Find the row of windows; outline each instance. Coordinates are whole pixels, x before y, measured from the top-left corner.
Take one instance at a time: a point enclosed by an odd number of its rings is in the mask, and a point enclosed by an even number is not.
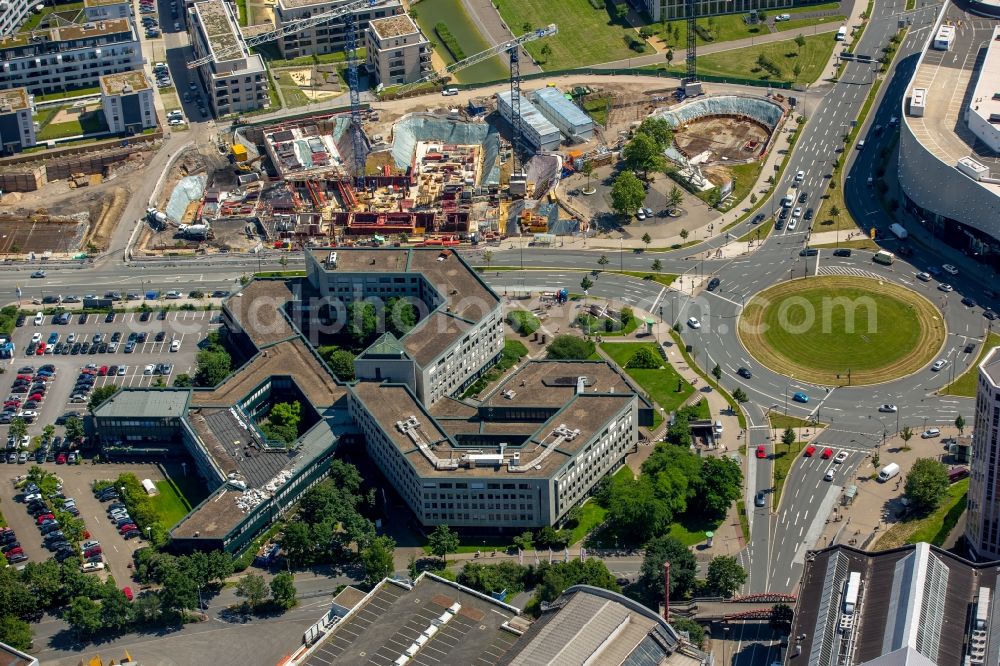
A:
[[[440,509],[489,510],[524,510],[534,511],[534,506],[530,503],[496,503],[460,502],[456,503],[452,502],[424,502],[423,506],[425,510],[432,509],[438,509],[440,504]]]
[[[427,520],[436,520],[451,521],[460,520],[467,521],[478,520],[493,523],[530,522],[534,520],[531,514],[496,514],[492,513],[484,515],[480,515],[465,513],[434,513],[424,514]]]

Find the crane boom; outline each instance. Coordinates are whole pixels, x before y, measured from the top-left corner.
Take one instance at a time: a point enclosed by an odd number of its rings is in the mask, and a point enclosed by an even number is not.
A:
[[[517,48],[524,44],[556,34],[558,29],[554,23],[524,34],[520,36],[502,43],[443,68],[412,82],[390,89],[397,94],[405,92],[425,83],[443,78],[453,73],[479,63],[490,58],[509,51],[513,48]]]
[[[243,40],[243,44],[248,48],[279,39],[283,37],[336,19],[353,13],[360,9],[371,8],[387,2],[387,0],[353,0],[353,1],[336,9],[309,17],[296,20],[285,25],[281,28],[269,31]],[[211,54],[188,63],[186,68],[194,69],[209,62],[242,50],[242,46],[238,41],[237,43],[219,50]]]

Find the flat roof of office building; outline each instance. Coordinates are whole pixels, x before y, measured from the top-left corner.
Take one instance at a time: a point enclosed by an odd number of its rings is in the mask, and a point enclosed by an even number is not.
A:
[[[516,609],[456,584],[425,573],[419,576],[411,589],[401,584],[385,580],[352,609],[297,663],[306,666],[359,666],[372,663],[393,664],[430,626],[438,627],[420,648],[410,664],[481,664],[496,663],[518,639],[518,634],[504,629],[503,625],[515,620],[519,614]],[[457,610],[443,625],[440,620],[450,609]]]
[[[626,408],[637,395],[623,391],[616,394],[563,394],[565,399],[547,419],[532,421],[509,421],[481,417],[479,410],[475,416],[438,419],[425,409],[406,386],[368,381],[352,385],[349,390],[360,400],[376,422],[380,424],[388,437],[420,476],[427,477],[439,474],[449,476],[492,477],[501,475],[547,478],[553,474],[617,414]],[[463,457],[470,452],[470,447],[459,445],[454,436],[478,434],[510,436],[504,464],[485,466],[465,463]],[[419,446],[409,434],[402,432],[396,424],[414,419],[418,425],[414,430],[425,447]],[[509,455],[516,451],[521,457],[514,468],[508,465]],[[572,437],[559,437],[556,432],[562,427],[574,432]],[[514,435],[522,435],[522,441],[515,441]]]
[[[566,99],[562,91],[554,87],[546,87],[530,93],[532,96],[543,101],[568,124],[577,127],[593,126],[593,120],[576,105],[570,101]]]
[[[0,90],[0,113],[10,113],[30,108],[30,96],[26,88],[15,88],[4,90]]]
[[[123,389],[103,403],[95,411],[95,416],[102,418],[126,417],[131,418],[166,418],[183,416],[191,393],[188,389]]]
[[[245,288],[226,299],[224,306],[257,347],[262,347],[292,337],[297,334],[282,312],[285,304],[295,298],[287,280],[263,279],[254,279]]]
[[[625,376],[609,363],[603,360],[589,361],[560,361],[538,360],[524,364],[519,370],[508,377],[482,400],[482,404],[498,407],[507,407],[524,405],[557,406],[568,403],[576,392],[579,378],[584,378],[584,393],[612,394],[617,393],[627,394],[638,393]]]
[[[413,34],[419,32],[417,27],[413,20],[406,14],[400,14],[378,19],[372,20],[370,24],[372,28],[380,39],[385,39]]]
[[[134,70],[132,71],[124,72],[106,75],[100,77],[100,84],[102,93],[109,96],[137,92],[143,90],[151,89],[149,82],[143,70]]]
[[[807,558],[797,600],[789,650],[801,648],[803,666],[816,666],[834,663],[843,639],[853,639],[855,663],[864,663],[882,657],[888,663],[962,664],[970,624],[968,614],[973,611],[980,587],[988,587],[995,597],[997,581],[996,563],[973,564],[937,547],[923,542],[885,551],[865,552],[846,546],[835,546],[811,553]],[[846,635],[841,629],[846,583],[852,571],[860,574],[861,585],[852,625],[854,635]],[[991,641],[985,663],[997,663],[1000,658],[1000,641]],[[990,632],[1000,623],[1000,605],[994,602],[989,616]]]
[[[473,325],[447,312],[443,312],[439,310],[426,317],[415,327],[402,338],[402,345],[409,357],[422,367],[428,366],[457,339],[469,331]]]
[[[937,50],[933,48],[934,32],[930,32],[928,43],[906,94],[912,95],[914,89],[922,88],[927,91],[923,116],[907,115],[905,119],[917,139],[928,150],[946,164],[954,165],[963,158],[970,156],[990,169],[990,176],[1000,179],[1000,159],[982,144],[968,128],[964,116],[968,102],[978,81],[996,71],[996,66],[977,67],[981,62],[988,64],[979,54],[983,45],[991,43],[998,21],[967,13],[957,5],[948,2],[944,11],[956,29],[950,50]],[[1000,186],[980,181],[983,186],[1000,193]],[[989,91],[986,101],[990,100],[994,89],[988,80],[984,89]]]

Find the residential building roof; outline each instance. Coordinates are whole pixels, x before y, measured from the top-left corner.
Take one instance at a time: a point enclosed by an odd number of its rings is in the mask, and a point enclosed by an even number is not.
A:
[[[27,89],[23,88],[15,88],[4,90],[0,90],[0,113],[10,113],[30,108],[31,99]]]
[[[100,84],[102,93],[109,96],[115,95],[132,93],[147,89],[152,89],[144,72],[140,70],[131,71],[107,75],[100,77]]]
[[[385,39],[418,33],[419,31],[413,20],[406,14],[399,14],[379,19],[371,20],[370,25],[380,39]]]

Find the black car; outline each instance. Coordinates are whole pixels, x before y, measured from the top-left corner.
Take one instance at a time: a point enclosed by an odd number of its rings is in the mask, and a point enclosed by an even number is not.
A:
[[[737,374],[746,379],[749,379],[753,376],[750,370],[744,367],[740,367],[737,372]]]
[[[137,335],[136,342],[137,342],[141,344],[146,342],[148,338],[148,332],[142,332]]]
[[[165,338],[165,332],[163,331],[158,331],[154,337],[154,341],[157,342],[162,342]]]
[[[122,535],[126,540],[139,537],[141,532],[137,529],[134,529],[127,532]]]
[[[806,192],[801,192],[798,198],[798,202],[800,203],[804,203],[807,201],[808,195]]]
[[[15,324],[16,327],[21,327],[24,325],[26,320],[26,316],[22,314],[17,317]]]
[[[121,340],[122,335],[120,331],[117,331],[112,334],[111,339],[112,342],[117,342]]]
[[[106,315],[105,319],[105,323],[113,323],[115,320],[115,314],[114,312],[110,312]]]
[[[221,298],[225,297],[229,295],[229,290],[215,290],[210,294],[214,298]],[[759,215],[760,218],[763,219],[763,215]]]
[[[721,282],[719,278],[715,277],[710,280],[707,286],[707,290],[711,292],[715,290],[719,286]]]
[[[975,300],[970,297],[964,297],[961,301],[962,304],[966,306],[971,308],[976,306],[976,304]]]
[[[157,320],[165,320],[167,316],[167,311],[163,310],[157,313]]]
[[[61,563],[70,558],[76,556],[76,552],[71,548],[65,548],[55,553],[54,557],[57,561]]]
[[[80,353],[82,345],[81,343],[74,343],[71,348],[70,353],[72,355],[76,355]]]
[[[146,310],[145,310],[141,312],[139,319],[141,322],[145,322],[149,320],[150,316],[150,311]]]
[[[968,343],[964,348],[964,353],[969,354],[973,353],[975,349],[976,345],[973,343]]]
[[[71,544],[65,539],[60,539],[49,543],[45,544],[45,546],[49,551],[56,552],[63,550],[72,549]]]
[[[997,319],[998,317],[997,313],[990,309],[988,309],[983,311],[983,316],[992,321]]]
[[[839,248],[841,249],[836,249],[833,253],[834,256],[839,257],[851,257],[852,253],[851,249],[845,248]]]
[[[814,256],[818,255],[818,250],[814,248],[805,248],[799,252],[799,256],[807,257]]]
[[[87,313],[81,313],[78,318],[78,324],[86,324],[89,316]]]
[[[809,220],[813,219],[814,215],[814,209],[812,208],[808,208],[804,214],[804,218],[805,220]]]
[[[45,542],[54,542],[65,538],[65,534],[61,531],[57,531],[49,534],[44,537]]]
[[[86,342],[82,342],[84,343],[80,343],[80,348],[79,353],[82,354],[86,354],[90,353],[90,343]]]
[[[15,548],[19,548],[22,546],[18,541],[14,541],[0,546],[0,552],[7,553]]]
[[[108,349],[108,343],[101,342],[99,346],[98,351],[98,353],[107,353]]]

